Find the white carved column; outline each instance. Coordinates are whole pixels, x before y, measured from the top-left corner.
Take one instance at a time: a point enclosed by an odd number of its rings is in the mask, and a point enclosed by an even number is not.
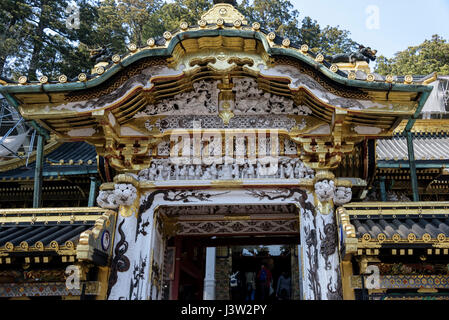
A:
[[[209,247],[206,251],[206,263],[204,284],[203,297],[204,300],[215,300],[215,283],[216,285],[215,277],[215,273],[216,251],[216,247]]]

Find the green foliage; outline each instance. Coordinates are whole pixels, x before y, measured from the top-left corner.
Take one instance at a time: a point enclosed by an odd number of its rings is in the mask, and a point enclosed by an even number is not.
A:
[[[204,13],[212,7],[213,3],[209,0],[175,0],[169,3],[159,0],[75,0],[81,12],[80,17],[81,24],[79,30],[68,30],[65,23],[68,15],[64,12],[71,0],[0,0],[0,75],[16,79],[21,74],[27,75],[33,81],[43,73],[53,79],[64,73],[70,78],[74,78],[81,72],[89,72],[93,65],[89,55],[91,51],[107,47],[114,53],[123,54],[127,52],[126,45],[131,42],[143,47],[149,37],[160,37],[164,31],[175,31],[183,21],[195,26]],[[307,43],[312,50],[330,54],[352,51],[356,48],[356,44],[350,38],[349,32],[328,26],[323,28],[315,21],[308,17],[300,21],[299,11],[295,10],[290,0],[244,0],[237,8],[252,22],[258,21],[265,30],[272,31],[299,44]]]
[[[403,51],[396,53],[395,57],[389,59],[383,56],[381,56],[377,59],[376,72],[383,75],[405,75],[409,74],[416,75],[427,75],[434,72],[444,75],[449,75],[449,43],[444,39],[438,35],[434,35],[431,40],[425,40],[421,45],[410,47]]]

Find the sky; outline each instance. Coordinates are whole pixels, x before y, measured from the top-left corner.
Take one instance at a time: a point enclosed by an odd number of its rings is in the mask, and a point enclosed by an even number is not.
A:
[[[351,38],[355,41],[368,47],[378,50],[378,56],[382,55],[392,58],[396,52],[404,50],[410,46],[421,44],[426,39],[430,39],[433,34],[438,34],[449,41],[449,0],[290,0],[300,14],[300,19],[309,16],[323,26],[337,26],[351,32]]]

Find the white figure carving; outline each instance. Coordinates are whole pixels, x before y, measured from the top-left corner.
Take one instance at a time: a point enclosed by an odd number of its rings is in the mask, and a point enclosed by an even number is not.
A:
[[[245,163],[241,171],[241,173],[240,178],[242,179],[246,179],[248,176],[248,163]]]
[[[174,177],[176,181],[178,181],[180,177],[180,167],[177,163],[174,167]]]
[[[115,186],[114,193],[117,204],[120,205],[128,206],[133,204],[137,197],[137,190],[133,185],[129,184],[116,184]]]
[[[240,175],[240,171],[239,166],[236,162],[233,166],[233,178],[235,179],[239,179]]]
[[[334,181],[330,180],[323,180],[316,183],[315,184],[315,192],[317,196],[319,201],[324,202],[328,201],[334,197],[335,190]]]
[[[352,192],[351,188],[347,187],[337,187],[335,192],[334,199],[334,204],[338,206],[340,206],[350,202],[352,199]]]
[[[188,166],[188,180],[194,180],[195,178],[195,170],[193,165],[189,165],[191,166]]]
[[[201,165],[197,165],[195,169],[195,178],[199,180],[202,179],[203,171],[201,167]]]
[[[101,208],[110,209],[116,209],[118,206],[114,192],[114,191],[110,190],[112,191],[100,191],[98,196],[97,199],[97,203]]]
[[[230,164],[225,163],[222,167],[220,177],[224,180],[231,180],[232,178],[232,168]]]
[[[250,180],[251,179],[255,178],[255,171],[254,167],[252,163],[249,163],[249,165],[247,171],[247,176]]]
[[[165,179],[163,177],[164,166],[161,164],[160,163],[157,167],[157,175],[156,180],[161,180]]]
[[[212,180],[213,179],[217,179],[218,174],[218,170],[216,165],[217,164],[213,163],[210,168],[210,172]]]
[[[288,179],[294,179],[294,171],[293,166],[291,162],[288,162],[285,170],[285,174]]]
[[[205,180],[211,180],[212,178],[211,171],[211,167],[209,167],[204,171],[203,178]]]
[[[179,176],[180,180],[186,180],[187,173],[187,169],[186,166],[182,165],[181,167],[180,165],[180,169]]]
[[[145,169],[141,171],[140,171],[138,175],[139,180],[149,180],[149,175],[150,169]]]

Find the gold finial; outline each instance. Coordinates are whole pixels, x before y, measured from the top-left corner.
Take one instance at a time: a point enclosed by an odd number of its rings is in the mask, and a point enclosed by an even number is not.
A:
[[[348,79],[353,80],[357,79],[356,78],[356,73],[352,71],[350,73],[349,71],[348,78]]]
[[[234,27],[239,28],[242,26],[242,21],[240,20],[235,20],[234,23]]]
[[[133,43],[128,45],[128,50],[134,53],[135,52],[137,51],[137,45]]]
[[[61,83],[65,83],[69,80],[68,79],[66,75],[60,75],[58,79],[59,82]]]
[[[404,82],[407,84],[411,84],[413,81],[414,80],[412,75],[406,75],[404,79]]]
[[[147,41],[147,45],[150,47],[154,47],[156,43],[154,38],[149,38]]]
[[[201,28],[205,28],[207,25],[207,21],[205,20],[200,20],[198,23],[198,24]]]
[[[394,80],[394,76],[392,75],[387,75],[385,79],[386,82],[388,83],[392,83]]]
[[[165,31],[163,35],[164,39],[168,41],[172,39],[172,35],[169,31]]]
[[[324,60],[324,55],[322,54],[318,54],[315,59],[316,62],[322,63]]]
[[[121,59],[120,55],[116,54],[112,57],[112,61],[116,64],[120,62],[121,60]]]
[[[307,44],[303,44],[300,49],[301,52],[303,53],[307,53],[309,50],[309,46]]]
[[[42,84],[44,84],[48,83],[48,79],[49,80],[47,76],[42,76],[39,78],[39,82]]]
[[[18,83],[24,85],[22,84],[26,84],[28,80],[26,76],[21,76],[20,78],[19,76]]]
[[[189,26],[187,22],[181,22],[180,27],[180,29],[184,31],[188,29]]]
[[[337,65],[336,64],[332,64],[334,65],[331,65],[330,70],[334,73],[338,72],[339,69]]]
[[[220,18],[218,19],[217,20],[217,25],[218,27],[222,27],[224,24],[224,19]]]
[[[81,73],[78,77],[78,80],[82,82],[86,81],[87,79],[87,75],[85,73]]]
[[[259,31],[261,26],[260,23],[256,22],[255,21],[252,25],[252,29],[255,31]]]
[[[288,48],[290,46],[291,42],[288,38],[285,38],[282,42],[282,46],[286,48]]]
[[[221,111],[219,115],[225,125],[228,125],[231,119],[235,116],[234,114],[230,109],[231,105],[227,102],[225,102],[222,106],[223,110]]]
[[[270,32],[267,36],[267,39],[271,41],[274,41],[276,37],[276,34],[274,32]]]
[[[368,82],[372,82],[375,81],[375,76],[372,74],[368,74],[366,79]]]
[[[102,75],[105,71],[104,67],[100,66],[96,68],[95,71],[97,74]]]

